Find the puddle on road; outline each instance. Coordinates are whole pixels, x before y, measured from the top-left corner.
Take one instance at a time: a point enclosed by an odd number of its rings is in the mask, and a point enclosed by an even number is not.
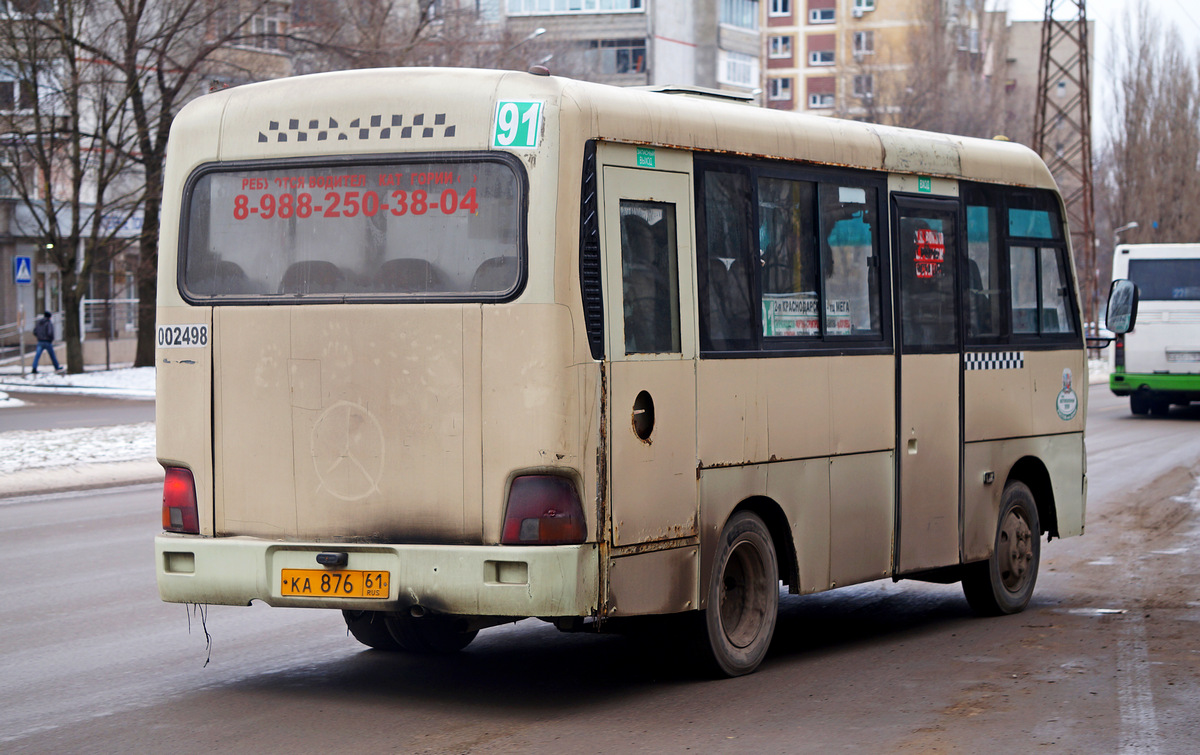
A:
[[[1106,607],[1085,607],[1083,608],[1077,608],[1067,609],[1066,613],[1074,615],[1093,616],[1118,615],[1127,613],[1127,609],[1112,608]]]

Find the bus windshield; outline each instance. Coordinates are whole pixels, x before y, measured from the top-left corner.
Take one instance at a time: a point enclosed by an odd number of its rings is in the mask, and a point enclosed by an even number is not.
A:
[[[1200,259],[1176,258],[1178,259],[1153,259],[1129,260],[1128,276],[1137,283],[1140,293],[1140,298],[1145,301],[1200,301]]]
[[[203,169],[191,180],[185,201],[187,242],[182,250],[181,287],[193,300],[214,303],[262,298],[341,300],[418,297],[495,299],[516,291],[523,229],[523,175],[507,160],[478,156],[433,159],[346,162],[297,162],[264,168],[262,163]]]

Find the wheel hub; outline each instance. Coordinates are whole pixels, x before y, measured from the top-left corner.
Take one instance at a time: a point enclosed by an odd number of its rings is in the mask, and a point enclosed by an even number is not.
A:
[[[1030,566],[1033,560],[1033,534],[1025,517],[1017,509],[1008,513],[999,533],[998,554],[1001,581],[1009,592],[1018,592],[1028,579],[1031,572]]]

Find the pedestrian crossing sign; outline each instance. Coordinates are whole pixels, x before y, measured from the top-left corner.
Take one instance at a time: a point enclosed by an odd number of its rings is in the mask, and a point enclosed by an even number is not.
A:
[[[13,272],[15,284],[22,285],[31,284],[33,279],[32,272],[32,261],[30,256],[16,256],[13,260]]]

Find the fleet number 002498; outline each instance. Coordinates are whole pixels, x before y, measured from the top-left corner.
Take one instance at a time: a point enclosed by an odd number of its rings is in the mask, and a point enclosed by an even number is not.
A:
[[[157,347],[162,348],[206,347],[209,342],[209,329],[207,324],[191,324],[187,325],[161,325],[157,327]]]

